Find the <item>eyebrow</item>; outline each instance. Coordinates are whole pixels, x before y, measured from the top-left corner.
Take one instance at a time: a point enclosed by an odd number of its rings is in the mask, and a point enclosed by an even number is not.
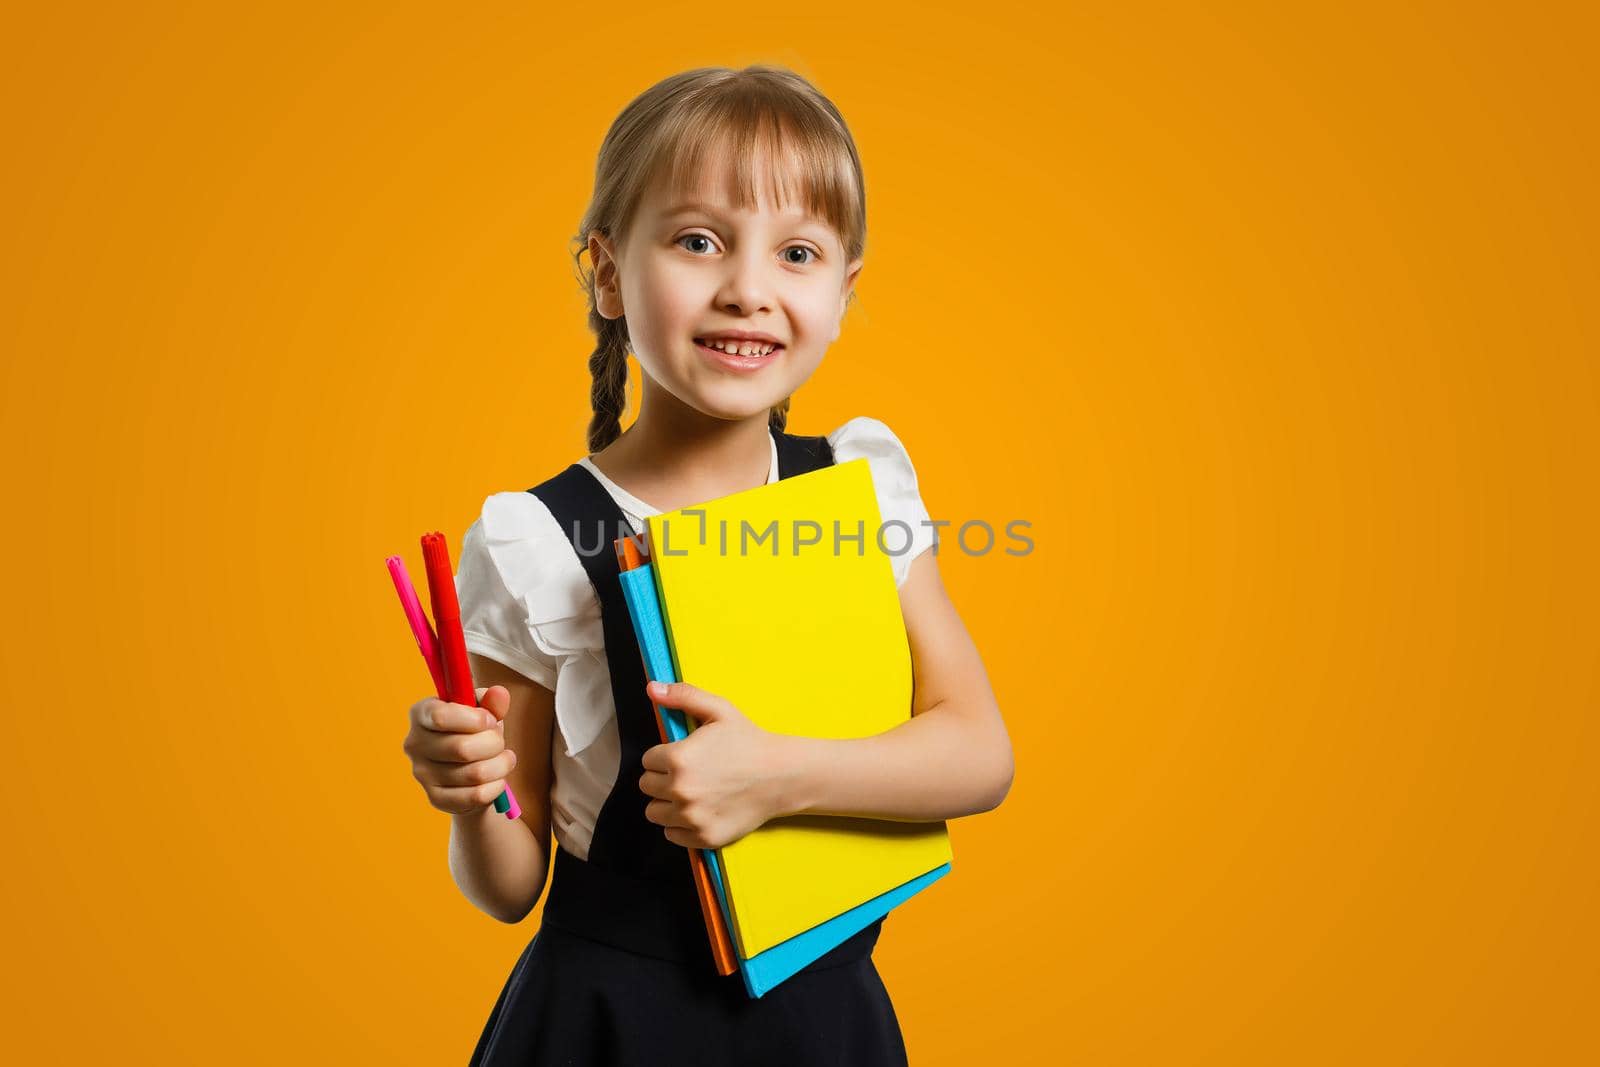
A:
[[[707,204],[696,201],[687,201],[675,205],[664,212],[664,217],[671,217],[681,214],[696,212],[711,214],[721,214],[718,210]]]
[[[694,213],[701,213],[721,218],[727,217],[717,207],[698,201],[688,201],[676,205],[666,210],[661,217],[670,219],[683,214]],[[813,214],[807,213],[796,221],[801,222],[809,222],[827,226],[827,220]]]

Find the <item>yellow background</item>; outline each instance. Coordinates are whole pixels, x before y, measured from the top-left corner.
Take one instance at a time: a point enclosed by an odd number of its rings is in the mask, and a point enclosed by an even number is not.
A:
[[[983,652],[1017,747],[1017,781],[1000,810],[952,824],[955,872],[889,921],[877,957],[916,1063],[1573,1063],[1596,1056],[1596,416],[1594,16],[1552,7],[1258,5],[1208,13],[1112,4],[1048,15],[1030,5],[649,5],[594,8],[162,5],[56,5],[4,15],[0,290],[8,589],[4,642],[5,1058],[26,1063],[463,1062],[533,923],[495,924],[458,895],[445,866],[446,817],[428,809],[400,750],[407,707],[429,687],[381,564],[436,528],[458,541],[488,493],[529,487],[582,455],[591,344],[568,253],[606,126],[634,93],[684,67],[779,62],[810,76],[841,107],[860,145],[868,181],[868,265],[839,343],[794,403],[791,430],[819,434],[860,413],[884,419],[908,446],[935,518],[1032,521],[1031,556],[942,554],[943,576]]]

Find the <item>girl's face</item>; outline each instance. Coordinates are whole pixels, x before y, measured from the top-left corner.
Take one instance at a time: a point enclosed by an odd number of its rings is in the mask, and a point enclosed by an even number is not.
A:
[[[675,196],[658,187],[646,190],[621,248],[596,232],[588,245],[595,266],[597,309],[609,320],[626,314],[630,343],[646,376],[689,407],[716,418],[738,420],[761,415],[797,390],[818,367],[829,344],[838,337],[843,311],[863,261],[846,262],[844,249],[835,230],[791,201],[781,212],[769,199],[767,172],[758,169],[759,204],[753,209],[736,208],[725,181],[704,179],[694,195]],[[707,337],[730,332],[760,333],[780,345],[769,356],[727,356],[702,343]],[[707,179],[723,172],[711,166]]]

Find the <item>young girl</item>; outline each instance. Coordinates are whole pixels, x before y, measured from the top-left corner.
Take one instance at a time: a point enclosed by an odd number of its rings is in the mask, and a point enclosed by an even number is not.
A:
[[[558,847],[541,926],[510,974],[473,1053],[472,1064],[882,1065],[907,1062],[899,1025],[870,955],[882,924],[874,924],[759,999],[748,997],[738,976],[716,975],[685,848],[720,848],[775,817],[806,812],[915,821],[946,820],[995,808],[1012,780],[1011,747],[979,656],[942,586],[912,463],[885,423],[860,416],[819,437],[785,433],[791,394],[813,374],[835,337],[863,262],[865,195],[857,149],[836,107],[792,71],[760,67],[692,70],[666,79],[628,104],[601,144],[594,197],[580,229],[578,259],[596,336],[587,456],[531,490],[491,494],[464,539],[456,585],[482,709],[426,699],[414,703],[405,748],[432,805],[452,815],[449,866],[464,895],[505,923],[524,919],[545,888],[552,830]],[[686,682],[647,690],[609,540],[643,528],[643,518],[859,457],[867,457],[884,520],[906,523],[886,532],[916,677],[912,719],[882,735],[846,740],[796,738],[763,731],[726,700]],[[684,742],[660,745],[650,701],[687,712],[701,725]],[[638,418],[621,431],[630,350],[643,370]],[[489,806],[509,783],[522,804],[521,820],[509,821]],[[911,529],[910,548],[896,554],[896,530]]]

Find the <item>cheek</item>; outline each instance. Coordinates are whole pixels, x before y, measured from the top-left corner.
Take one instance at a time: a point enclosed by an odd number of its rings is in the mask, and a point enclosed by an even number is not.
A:
[[[641,316],[653,336],[676,336],[691,328],[692,324],[697,321],[697,312],[704,306],[691,277],[677,278],[667,274],[644,282],[640,288],[638,299]]]
[[[815,372],[822,362],[827,341],[825,337],[808,344],[789,363],[791,379],[796,382],[804,382]]]
[[[838,324],[837,302],[830,294],[820,291],[808,294],[804,303],[798,306],[796,314],[797,324],[810,345],[825,344],[832,340]]]

